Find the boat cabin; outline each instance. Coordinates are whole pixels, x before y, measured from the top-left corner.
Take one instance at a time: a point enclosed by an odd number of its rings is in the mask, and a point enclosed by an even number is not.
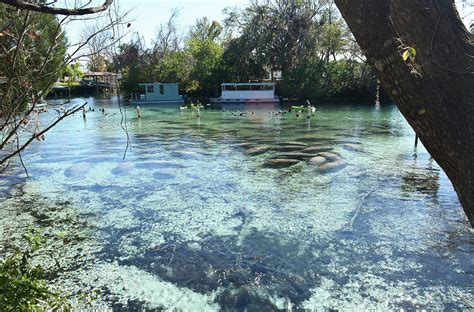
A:
[[[274,103],[279,101],[277,97],[275,97],[275,83],[263,83],[225,83],[221,84],[222,93],[220,98],[214,99],[210,99],[216,102],[224,103],[227,102],[236,103],[257,102],[261,102]]]
[[[179,83],[144,83],[139,85],[139,92],[131,95],[131,102],[134,104],[172,103],[184,103],[183,97],[179,93]]]

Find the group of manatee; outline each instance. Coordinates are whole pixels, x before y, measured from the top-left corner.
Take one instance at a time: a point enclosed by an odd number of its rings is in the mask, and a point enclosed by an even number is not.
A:
[[[347,164],[339,152],[334,151],[334,147],[328,144],[320,144],[310,145],[304,142],[292,141],[287,142],[282,142],[275,145],[257,145],[247,142],[238,144],[238,147],[245,149],[244,154],[250,156],[257,156],[268,152],[272,152],[278,154],[265,160],[264,166],[270,168],[283,168],[290,167],[304,161],[309,165],[317,168],[321,172],[336,171],[344,168]],[[364,151],[358,143],[346,143],[341,146],[345,149],[360,152]]]

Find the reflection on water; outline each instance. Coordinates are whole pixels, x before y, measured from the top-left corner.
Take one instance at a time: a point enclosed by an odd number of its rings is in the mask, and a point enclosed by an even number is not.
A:
[[[142,107],[142,118],[137,120],[133,108],[127,108],[127,121],[121,125],[121,115],[115,101],[87,99],[91,106],[105,108],[105,113],[96,110],[88,112],[85,121],[79,113],[65,121],[46,137],[46,142],[37,142],[23,157],[33,178],[26,180],[19,166],[13,168],[12,176],[0,176],[0,196],[2,201],[0,234],[3,244],[18,244],[27,223],[41,225],[52,238],[50,250],[58,253],[59,265],[48,258],[39,259],[50,269],[52,282],[70,292],[101,290],[104,298],[95,304],[120,309],[242,310],[255,311],[285,309],[377,309],[469,309],[474,301],[472,290],[474,238],[448,179],[422,147],[413,155],[413,133],[395,107],[321,106],[314,116],[287,112],[278,107],[226,107],[225,111],[214,108],[202,110],[198,119],[196,112],[161,106]],[[121,126],[128,129],[131,144],[126,159],[121,159],[128,140]]]

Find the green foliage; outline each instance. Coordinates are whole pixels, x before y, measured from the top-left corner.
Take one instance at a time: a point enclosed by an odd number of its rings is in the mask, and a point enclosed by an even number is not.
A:
[[[191,57],[192,70],[190,76],[191,84],[193,85],[202,92],[206,93],[210,93],[219,82],[214,74],[216,72],[222,56],[223,50],[222,46],[210,39],[203,39],[193,38],[187,42],[186,53],[188,53]]]
[[[27,249],[23,251],[18,251],[0,261],[0,311],[46,311],[50,310],[59,311],[70,311],[71,307],[66,298],[60,294],[50,290],[45,279],[45,274],[41,266],[32,264],[31,261],[33,253],[39,250],[46,241],[47,237],[37,230],[30,227],[24,237],[29,245]]]
[[[219,22],[215,21],[210,22],[206,16],[202,18],[197,20],[195,24],[191,29],[188,35],[188,40],[196,39],[201,40],[209,40],[214,41],[218,40],[223,32],[223,27]]]
[[[122,88],[128,92],[136,92],[140,82],[180,82],[181,91],[201,96],[217,96],[219,85],[223,82],[237,82],[260,81],[269,77],[269,71],[280,70],[284,79],[278,85],[278,94],[286,97],[313,98],[329,97],[366,92],[375,85],[371,71],[363,60],[362,55],[343,20],[338,14],[332,2],[303,0],[297,1],[262,0],[253,2],[245,9],[226,10],[225,28],[216,22],[211,22],[206,18],[198,19],[181,44],[176,32],[173,14],[166,25],[162,25],[155,41],[155,46],[151,49],[144,49],[140,39],[124,47],[119,55],[124,73]]]
[[[247,53],[247,51],[251,49],[249,42],[245,40],[245,38],[240,37],[229,41],[223,53],[220,65],[216,74],[217,74],[221,81],[234,82],[258,81],[268,76],[264,59],[259,57],[253,53]]]
[[[310,58],[301,61],[294,69],[288,71],[280,85],[281,96],[291,97],[295,94],[302,98],[319,98],[358,95],[362,91],[372,89],[375,84],[375,79],[368,65],[354,61],[340,60],[342,61],[332,61],[328,63],[324,60],[317,58]]]
[[[84,72],[81,67],[80,63],[76,62],[78,63],[68,64],[68,65],[64,67],[62,75],[63,79],[66,77],[68,78],[67,83],[67,85],[72,85],[77,79],[81,79],[84,75]]]
[[[53,83],[60,77],[66,51],[67,40],[60,28],[58,20],[54,15],[37,13],[10,9],[7,5],[0,4],[0,45],[2,52],[0,56],[0,76],[8,77],[3,92],[0,109],[8,109],[9,105],[16,105],[17,99],[22,97],[23,92],[28,89],[24,104],[33,98],[47,94]]]

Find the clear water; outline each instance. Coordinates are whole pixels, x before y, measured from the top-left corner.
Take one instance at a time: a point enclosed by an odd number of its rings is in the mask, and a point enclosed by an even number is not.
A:
[[[122,160],[127,141],[116,100],[75,99],[78,104],[85,100],[95,111],[88,112],[85,121],[80,113],[67,119],[47,135],[45,142],[37,142],[22,155],[30,175],[29,180],[18,164],[13,164],[9,175],[0,175],[0,238],[3,246],[19,245],[28,223],[40,227],[50,238],[44,252],[36,258],[51,271],[49,278],[58,288],[70,293],[102,291],[94,306],[121,309],[176,309],[185,311],[234,310],[260,311],[273,310],[397,310],[402,309],[473,310],[474,237],[449,180],[420,144],[414,151],[414,134],[397,109],[390,105],[377,109],[371,106],[340,105],[324,106],[310,119],[294,114],[272,114],[278,107],[231,107],[236,111],[202,110],[198,119],[196,112],[179,110],[176,106],[142,106],[143,116],[139,121],[133,108],[126,108],[130,147]],[[310,146],[324,146],[339,154],[347,165],[324,173],[304,159],[289,168],[270,168],[264,163],[290,149],[294,152]],[[268,149],[264,154],[249,155],[250,148],[260,146]],[[41,115],[43,124],[54,117],[55,111]]]

